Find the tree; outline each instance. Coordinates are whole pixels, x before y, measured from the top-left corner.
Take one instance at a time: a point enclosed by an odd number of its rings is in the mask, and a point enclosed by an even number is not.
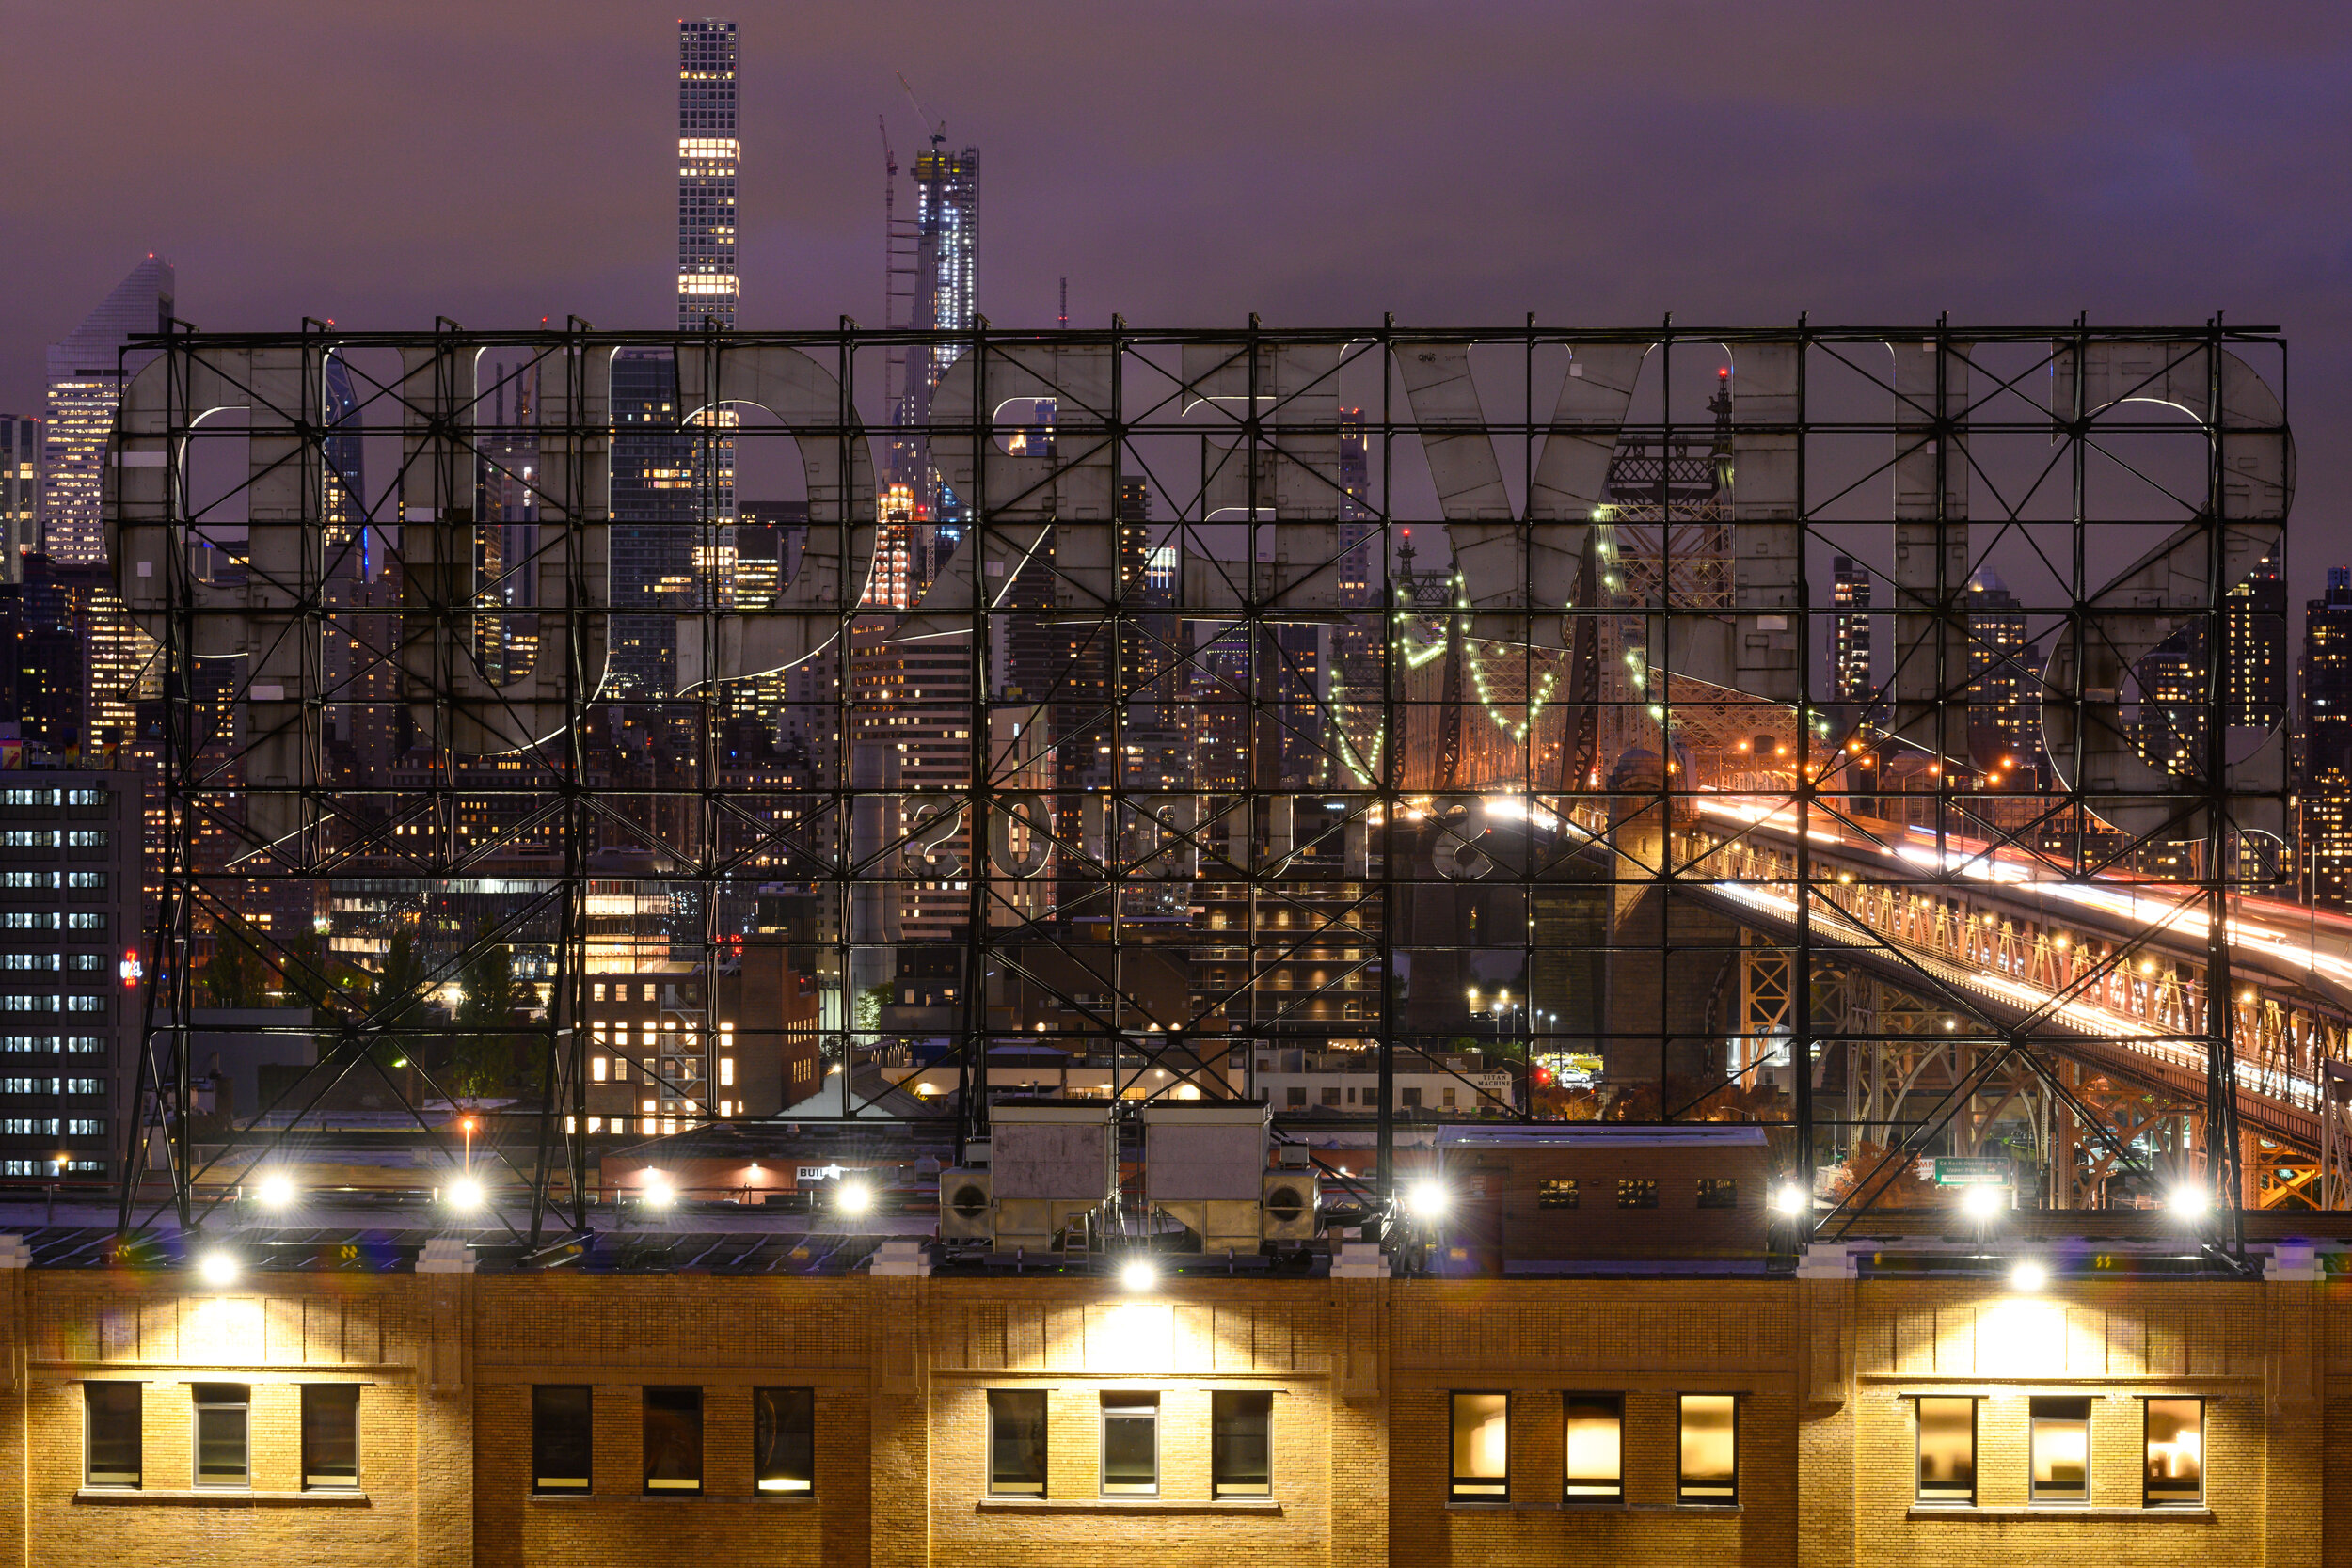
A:
[[[514,1029],[520,1002],[512,971],[511,949],[495,944],[479,955],[464,972],[450,1072],[451,1085],[455,1093],[472,1099],[496,1093],[514,1076],[523,1037]]]
[[[879,1031],[882,1007],[896,1000],[895,983],[882,982],[869,986],[857,995],[854,1028],[862,1035],[871,1036]]]
[[[421,992],[426,977],[424,964],[415,956],[412,933],[404,929],[392,935],[382,969],[369,990],[369,1008],[381,1014],[379,1037],[372,1053],[379,1065],[387,1069],[404,1065],[413,1053],[421,1052],[428,1042],[414,1036],[425,1021],[425,1004]]]
[[[215,950],[201,974],[208,1000],[214,1007],[241,1008],[259,1006],[268,974],[258,956],[243,938],[225,928],[216,928]]]

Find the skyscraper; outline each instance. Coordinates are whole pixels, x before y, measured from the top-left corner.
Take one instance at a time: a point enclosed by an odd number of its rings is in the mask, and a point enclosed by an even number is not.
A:
[[[12,416],[0,416],[0,582],[17,582],[22,580],[23,556],[38,548],[43,431],[42,420]]]
[[[737,198],[739,146],[737,135],[737,24],[731,21],[706,19],[679,23],[678,326],[692,331],[711,319],[723,328],[734,326],[739,295],[737,262]]]
[[[103,514],[103,469],[124,374],[135,372],[144,360],[121,358],[131,334],[166,331],[174,314],[175,278],[170,263],[150,253],[70,335],[48,347],[48,413],[42,514],[44,548],[60,564],[102,563],[106,558]]]
[[[920,331],[952,331],[967,326],[977,309],[976,275],[977,150],[971,146],[955,154],[946,150],[944,126],[932,133],[929,149],[917,156],[913,169],[916,198],[915,237],[916,250],[913,326]],[[910,350],[906,377],[906,423],[919,427],[930,422],[933,391],[963,346],[952,341],[937,346],[918,345]],[[928,440],[916,437],[920,471],[914,476],[918,528],[961,528],[964,502],[946,488],[929,461]]]
[[[2270,727],[2285,716],[2287,689],[2286,652],[2287,588],[2276,558],[2266,554],[2248,577],[2230,590],[2225,602],[2224,637],[2228,657],[2224,671],[2225,700],[2229,724]]]
[[[1870,611],[1873,583],[1868,568],[1854,559],[1841,554],[1834,558],[1834,601],[1836,610],[1832,628],[1831,684],[1835,701],[1867,704],[1873,690]]]
[[[680,22],[678,126],[678,324],[680,330],[733,329],[739,297],[738,264],[738,35],[734,21],[706,18]],[[695,445],[694,482],[700,507],[700,528],[688,542],[692,570],[717,599],[726,599],[733,580],[735,451],[724,433],[734,419],[730,413],[719,416],[713,435]]]
[[[1979,766],[2029,767],[2040,755],[2038,694],[2041,653],[2028,640],[2027,618],[2019,601],[1995,570],[1983,566],[1973,575],[1969,584],[1969,730],[1971,749]]]
[[[2323,597],[2307,602],[2299,704],[2304,756],[2299,800],[2303,893],[2310,902],[2324,908],[2352,909],[2352,567],[2330,566]]]

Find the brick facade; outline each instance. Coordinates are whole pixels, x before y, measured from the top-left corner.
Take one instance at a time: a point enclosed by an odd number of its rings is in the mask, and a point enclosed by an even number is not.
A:
[[[2336,1563],[2352,1549],[2323,1531],[2332,1497],[2352,1492],[2352,1294],[2331,1284],[2068,1279],[2028,1297],[1986,1281],[1686,1278],[1448,1281],[1180,1279],[1133,1299],[1107,1283],[1048,1277],[717,1277],[705,1275],[271,1274],[214,1295],[173,1275],[0,1272],[0,1560],[34,1563],[634,1564],[675,1561],[1073,1568],[1096,1562],[1471,1563],[1970,1564]],[[1977,1507],[1927,1509],[1915,1502],[1913,1399],[1926,1393],[1978,1397]],[[1563,1391],[1622,1393],[1624,1506],[1563,1507]],[[2152,1511],[2141,1504],[2141,1399],[2204,1399],[2204,1505]],[[582,1497],[532,1495],[531,1385],[593,1386],[594,1491]],[[2082,1508],[2028,1504],[2028,1401],[2055,1393],[2090,1398],[2090,1502]],[[1677,1394],[1737,1394],[1739,1504],[1731,1509],[1677,1502]],[[704,1496],[645,1496],[640,1389],[660,1384],[704,1388]],[[753,1389],[767,1385],[815,1389],[814,1497],[759,1495],[753,1484]],[[1449,1392],[1508,1391],[1508,1503],[1449,1504]],[[356,1494],[302,1490],[298,1384],[360,1383],[360,1484]],[[1211,1497],[1210,1396],[1224,1388],[1271,1393],[1272,1498]],[[83,1383],[126,1377],[143,1384],[141,1489],[108,1493],[84,1486]],[[989,1389],[1046,1392],[1048,1491],[1042,1500],[987,1496]],[[195,1491],[190,1383],[251,1385],[251,1490]],[[1159,1395],[1159,1496],[1104,1498],[1099,1481],[1102,1394],[1143,1388]]]

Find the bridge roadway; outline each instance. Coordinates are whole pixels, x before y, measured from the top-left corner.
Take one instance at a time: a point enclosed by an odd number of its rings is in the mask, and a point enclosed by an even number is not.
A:
[[[2030,856],[1977,840],[1932,833],[1889,822],[1817,811],[1810,828],[1814,942],[1916,991],[1930,976],[1979,1015],[2074,1061],[2195,1101],[2205,1097],[2207,898],[2172,885],[2109,876],[2074,881]],[[2227,913],[2242,1123],[2249,1130],[2316,1151],[2321,1144],[2321,1077],[2352,1052],[2352,920],[2276,901],[2232,895]],[[1757,929],[1792,939],[1797,928],[1794,807],[1727,799],[1701,799],[1696,827],[1678,833],[1675,863],[1721,873],[1682,882],[1680,888]]]

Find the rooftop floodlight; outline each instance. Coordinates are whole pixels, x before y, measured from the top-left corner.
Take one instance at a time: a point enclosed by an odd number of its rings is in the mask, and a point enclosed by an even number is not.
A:
[[[2168,1206],[2172,1212],[2184,1218],[2195,1218],[2204,1215],[2211,1207],[2211,1199],[2206,1188],[2192,1182],[2184,1182],[2174,1187],[2168,1196]]]
[[[1971,1185],[1963,1195],[1962,1202],[1963,1212],[1970,1218],[1980,1221],[1992,1220],[2004,1208],[2001,1189],[1989,1184]]]
[[[850,1215],[861,1215],[866,1213],[872,1205],[874,1196],[870,1186],[865,1180],[853,1179],[842,1183],[836,1197],[836,1207],[841,1212]]]
[[[2042,1263],[2034,1259],[2024,1259],[2017,1261],[2010,1271],[2009,1281],[2011,1288],[2022,1292],[2037,1292],[2048,1283],[2048,1270]]]
[[[286,1207],[292,1202],[295,1195],[294,1185],[284,1173],[271,1173],[263,1178],[259,1184],[256,1196],[262,1205],[274,1209]]]
[[[237,1259],[227,1250],[215,1249],[203,1254],[198,1263],[199,1277],[205,1286],[215,1290],[227,1288],[236,1283],[241,1274],[241,1267]]]
[[[672,1202],[675,1196],[673,1189],[659,1173],[649,1172],[642,1190],[644,1202],[654,1207],[666,1207]]]
[[[448,1200],[452,1207],[461,1212],[470,1212],[480,1208],[484,1200],[484,1190],[480,1181],[469,1176],[460,1176],[450,1183],[446,1191]]]
[[[1406,1206],[1411,1217],[1425,1222],[1432,1222],[1441,1218],[1450,1207],[1450,1196],[1442,1182],[1433,1178],[1425,1178],[1414,1183],[1406,1192]]]
[[[1798,1216],[1809,1208],[1809,1195],[1796,1182],[1785,1182],[1773,1190],[1771,1202],[1773,1210],[1784,1216]]]
[[[1120,1268],[1120,1282],[1125,1291],[1138,1293],[1152,1291],[1159,1283],[1159,1272],[1155,1264],[1147,1258],[1137,1257],[1127,1261]]]

